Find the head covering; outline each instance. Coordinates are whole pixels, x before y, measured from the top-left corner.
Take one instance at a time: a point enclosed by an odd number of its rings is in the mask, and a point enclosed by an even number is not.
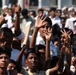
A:
[[[65,6],[62,8],[62,12],[63,11],[68,8]]]
[[[74,9],[74,7],[71,7],[67,10],[70,11]]]
[[[6,6],[5,4],[2,8],[3,11],[5,8],[8,8],[7,4]]]

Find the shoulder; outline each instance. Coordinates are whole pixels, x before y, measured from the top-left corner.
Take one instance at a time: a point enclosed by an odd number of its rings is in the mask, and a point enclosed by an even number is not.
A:
[[[28,68],[23,67],[21,71],[22,74],[24,75],[28,75]]]
[[[9,71],[8,75],[17,75],[17,71],[15,70],[9,70],[8,73]]]

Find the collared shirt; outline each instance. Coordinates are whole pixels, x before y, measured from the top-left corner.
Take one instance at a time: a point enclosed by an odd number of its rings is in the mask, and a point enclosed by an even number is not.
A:
[[[51,40],[50,42],[50,52],[51,58],[53,56],[57,56],[58,55],[57,50],[53,43],[52,42]],[[40,44],[45,45],[45,41],[43,39],[39,34],[36,39],[36,45]]]
[[[48,17],[51,19],[52,23],[52,25],[57,24],[58,24],[61,29],[62,27],[62,26],[60,18],[56,16],[57,17],[51,18],[51,16]]]

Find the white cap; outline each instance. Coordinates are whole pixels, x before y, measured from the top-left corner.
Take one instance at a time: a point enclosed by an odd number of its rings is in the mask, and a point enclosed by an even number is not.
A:
[[[76,22],[75,21],[74,26],[76,26]]]
[[[62,12],[63,11],[68,8],[65,6],[62,8]]]
[[[70,11],[74,9],[74,7],[71,7],[67,10]]]
[[[9,7],[7,5],[6,6],[5,4],[2,8],[2,10]]]

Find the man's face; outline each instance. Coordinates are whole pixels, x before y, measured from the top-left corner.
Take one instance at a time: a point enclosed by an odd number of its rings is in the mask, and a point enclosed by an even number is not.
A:
[[[61,11],[57,11],[56,15],[59,17],[61,16]]]
[[[50,13],[51,16],[55,16],[55,12],[52,10]]]
[[[27,64],[29,68],[35,70],[37,68],[38,64],[38,58],[36,54],[34,53],[30,53],[27,58],[26,61]]]
[[[0,68],[7,68],[9,62],[9,58],[7,54],[3,53],[4,54],[0,54]]]
[[[51,27],[50,26],[48,22],[46,21],[44,21],[42,26],[40,27],[39,31],[41,36],[44,37],[44,35],[45,31],[49,30],[47,29]]]

